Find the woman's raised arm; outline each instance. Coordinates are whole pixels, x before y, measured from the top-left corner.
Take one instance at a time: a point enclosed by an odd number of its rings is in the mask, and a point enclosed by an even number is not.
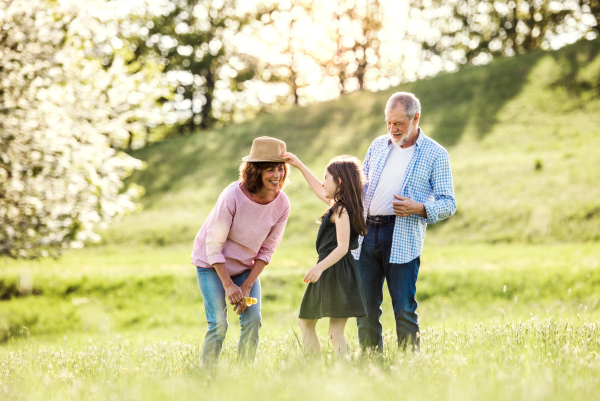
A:
[[[319,199],[323,200],[326,204],[330,205],[330,199],[325,197],[325,192],[320,180],[300,161],[298,157],[293,154],[288,152],[282,153],[282,158],[289,159],[288,163],[294,167],[298,168],[301,172],[313,191]]]

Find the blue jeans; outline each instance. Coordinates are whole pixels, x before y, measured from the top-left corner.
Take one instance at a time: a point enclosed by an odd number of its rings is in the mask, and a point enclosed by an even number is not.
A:
[[[364,239],[358,266],[367,308],[367,317],[357,318],[359,342],[363,348],[368,347],[383,351],[382,325],[380,319],[382,314],[383,286],[385,279],[391,297],[394,313],[399,347],[405,350],[409,341],[413,350],[420,347],[419,325],[416,311],[417,303],[415,299],[417,278],[420,264],[420,257],[403,264],[389,263],[390,257],[394,226],[394,217],[381,219],[383,223],[375,223],[367,221],[368,231]]]
[[[197,280],[203,298],[208,328],[204,341],[202,356],[203,365],[210,367],[218,361],[228,326],[227,315],[227,301],[224,287],[215,269],[197,267]],[[258,278],[251,287],[250,296],[256,298],[258,303],[249,307],[239,315],[241,327],[241,333],[238,346],[238,359],[254,360],[259,340],[259,330],[261,326],[261,286]],[[236,286],[241,286],[251,272],[247,271],[231,278]]]

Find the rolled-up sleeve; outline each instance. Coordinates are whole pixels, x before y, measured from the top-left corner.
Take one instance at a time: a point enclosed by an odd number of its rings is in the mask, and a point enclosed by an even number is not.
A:
[[[454,191],[452,175],[450,167],[448,151],[443,151],[437,156],[430,178],[430,183],[433,190],[434,200],[424,203],[427,214],[427,218],[423,218],[424,223],[433,224],[448,218],[454,214],[457,208]]]
[[[273,225],[267,237],[263,243],[255,259],[259,259],[263,261],[267,264],[269,264],[277,246],[278,246],[282,239],[286,225],[289,215],[290,210],[289,203],[285,209],[275,225]]]
[[[228,191],[224,191],[220,196],[211,215],[208,217],[206,232],[206,252],[208,261],[211,266],[217,263],[225,263],[225,258],[223,254],[223,247],[229,233],[235,213],[235,201]]]

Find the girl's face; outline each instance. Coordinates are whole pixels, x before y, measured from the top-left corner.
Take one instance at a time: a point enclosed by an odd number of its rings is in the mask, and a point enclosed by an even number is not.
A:
[[[283,163],[276,166],[270,167],[262,171],[262,178],[263,188],[269,191],[278,191],[280,182],[285,176],[285,168]]]
[[[326,169],[323,182],[322,181],[322,185],[324,189],[324,193],[325,197],[329,199],[333,199],[334,195],[335,194],[338,187],[338,185],[336,181],[332,175],[331,175],[327,169]]]

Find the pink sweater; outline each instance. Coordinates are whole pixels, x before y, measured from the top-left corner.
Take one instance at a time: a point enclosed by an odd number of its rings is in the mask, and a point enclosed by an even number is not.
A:
[[[289,201],[285,193],[281,191],[273,201],[265,205],[256,203],[242,191],[239,179],[227,187],[220,195],[215,206],[205,221],[195,238],[192,255],[192,263],[199,267],[208,268],[217,263],[224,263],[230,276],[235,276],[253,268],[255,259],[259,259],[269,263],[276,247],[281,241],[289,214],[290,206]]]

